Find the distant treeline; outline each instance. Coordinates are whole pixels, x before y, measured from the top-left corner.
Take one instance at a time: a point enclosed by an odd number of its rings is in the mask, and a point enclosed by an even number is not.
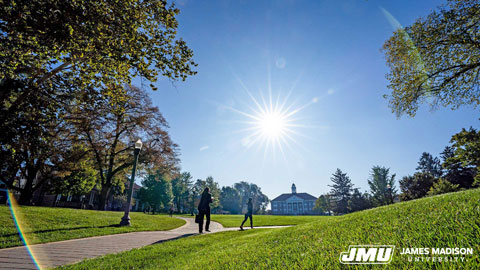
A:
[[[157,173],[148,175],[142,182],[143,187],[139,191],[138,197],[142,203],[144,203],[158,211],[166,210],[172,207],[175,212],[182,213],[193,213],[198,205],[200,196],[204,189],[208,186],[214,202],[210,205],[213,213],[224,213],[239,214],[243,212],[244,208],[249,197],[253,199],[255,213],[265,213],[267,207],[270,199],[265,195],[257,185],[251,183],[243,182],[236,183],[232,186],[225,186],[220,188],[219,184],[210,176],[204,180],[200,179],[193,181],[190,173],[186,172],[180,174],[173,179],[169,180],[159,172]]]
[[[319,197],[316,203],[315,210],[324,214],[344,214],[401,201],[416,199],[428,196],[478,187],[480,183],[480,175],[477,168],[480,164],[480,132],[472,128],[468,130],[464,129],[451,137],[451,145],[445,147],[439,158],[425,152],[421,156],[414,174],[402,177],[399,182],[400,192],[395,188],[395,174],[390,174],[390,169],[379,166],[374,166],[367,181],[370,189],[362,194],[358,188],[354,188],[349,177],[339,169],[331,177],[332,183],[330,192]]]

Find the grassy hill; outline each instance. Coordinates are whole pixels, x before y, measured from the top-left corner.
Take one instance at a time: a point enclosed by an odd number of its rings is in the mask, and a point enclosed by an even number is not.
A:
[[[388,265],[388,269],[478,269],[480,265],[480,189],[476,189],[421,199],[377,208],[333,218],[321,218],[317,221],[283,229],[262,229],[228,232],[190,237],[86,261],[64,268],[69,269],[230,269],[345,269],[339,262],[340,253],[348,250],[348,245],[361,244],[388,244],[396,247],[392,262]],[[473,248],[473,255],[466,256],[464,262],[410,262],[407,256],[399,254],[401,248],[448,247]],[[355,265],[355,269],[372,268],[368,265]]]
[[[18,220],[23,227],[25,235],[30,244],[42,243],[95,236],[121,233],[137,231],[169,230],[184,225],[185,221],[179,219],[167,217],[166,215],[147,215],[143,213],[133,212],[129,214],[132,219],[132,226],[128,227],[117,227],[124,212],[99,211],[61,208],[35,207],[27,207],[23,206],[18,209],[20,217]],[[9,207],[5,206],[0,206],[0,248],[5,248],[23,245],[18,233],[11,215]]]
[[[307,223],[321,219],[326,218],[322,216],[282,216],[260,215],[254,215],[253,218],[254,226],[264,226],[287,225],[297,225]],[[239,227],[244,219],[244,215],[215,215],[211,215],[211,220],[218,222],[225,227]],[[251,222],[247,220],[244,225],[244,227],[249,227]]]

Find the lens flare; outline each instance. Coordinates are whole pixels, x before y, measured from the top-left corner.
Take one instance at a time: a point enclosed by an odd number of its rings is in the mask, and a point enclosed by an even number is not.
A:
[[[28,226],[23,222],[26,220],[21,211],[20,212],[20,207],[12,194],[9,189],[7,192],[8,196],[8,201],[10,206],[10,210],[13,220],[18,232],[20,237],[26,248],[30,256],[38,269],[45,269],[41,265],[39,260],[31,246],[32,235],[27,236],[26,234],[27,230],[26,226]]]
[[[409,53],[408,55],[414,64],[415,69],[418,73],[422,75],[422,76],[426,82],[427,89],[430,89],[426,93],[427,101],[433,104],[435,100],[434,96],[430,88],[432,84],[431,80],[428,76],[428,71],[423,60],[420,52],[409,35],[404,29],[400,23],[390,12],[385,9],[381,7],[380,9],[392,27],[394,31],[397,31],[402,34],[403,42],[405,43],[405,47],[408,48]]]

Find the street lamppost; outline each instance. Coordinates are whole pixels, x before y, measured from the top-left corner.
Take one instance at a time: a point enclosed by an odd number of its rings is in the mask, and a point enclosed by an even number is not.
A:
[[[139,153],[142,147],[142,142],[139,138],[135,143],[134,158],[132,172],[131,180],[130,182],[128,194],[127,204],[125,207],[125,212],[120,223],[120,226],[131,226],[129,214],[132,196],[134,187],[135,177],[136,167]]]

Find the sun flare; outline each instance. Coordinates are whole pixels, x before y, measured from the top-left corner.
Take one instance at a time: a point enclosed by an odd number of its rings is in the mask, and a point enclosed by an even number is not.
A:
[[[290,100],[293,90],[283,97],[280,92],[275,97],[269,84],[267,97],[260,91],[255,96],[245,87],[243,87],[251,102],[242,102],[243,109],[223,105],[224,107],[244,117],[243,120],[234,121],[243,127],[232,132],[237,133],[242,133],[244,134],[240,141],[241,145],[247,150],[256,145],[258,150],[264,149],[264,159],[270,151],[274,158],[278,152],[285,160],[287,148],[289,153],[297,151],[300,148],[305,149],[299,144],[298,137],[307,137],[301,129],[314,127],[305,123],[305,118],[301,117],[299,113],[312,104],[317,102],[318,98],[314,98],[309,102],[303,104],[299,104]],[[241,83],[242,87],[245,84]]]
[[[257,124],[261,130],[263,136],[273,139],[282,136],[286,132],[287,126],[287,120],[285,116],[278,112],[267,112],[261,115],[260,116]]]

